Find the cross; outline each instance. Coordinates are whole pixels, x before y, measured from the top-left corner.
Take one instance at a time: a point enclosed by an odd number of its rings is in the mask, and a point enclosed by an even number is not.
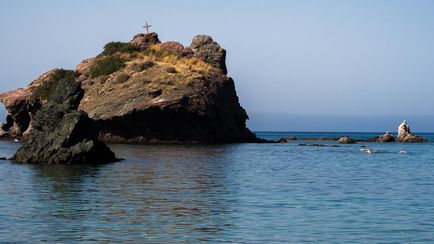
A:
[[[147,33],[149,33],[149,28],[153,26],[151,25],[149,25],[146,20],[145,26],[144,24],[143,28],[145,28]]]

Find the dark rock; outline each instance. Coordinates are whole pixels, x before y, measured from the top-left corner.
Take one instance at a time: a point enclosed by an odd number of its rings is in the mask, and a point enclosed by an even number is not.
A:
[[[283,137],[278,139],[276,142],[281,143],[286,143],[290,141],[296,141],[297,139],[297,137],[293,136],[289,136],[287,137]]]
[[[194,56],[198,57],[202,59],[206,62],[221,70],[225,74],[227,74],[226,61],[225,63],[226,55],[226,50],[225,50],[209,36],[205,35],[199,35],[194,37],[190,46],[194,53]]]
[[[318,138],[304,138],[301,140],[312,141],[337,141],[341,138],[331,138],[325,137],[322,137]]]
[[[2,129],[4,133],[2,133],[1,137],[10,137],[12,138],[21,136],[26,137],[31,131],[32,125],[32,119],[35,113],[41,108],[41,104],[39,100],[34,100],[31,98],[34,91],[52,75],[58,69],[53,69],[46,72],[30,83],[27,87],[18,89],[0,94],[0,101],[4,104],[6,109],[8,113],[6,120],[6,124],[2,125]]]
[[[154,90],[150,90],[148,93],[149,96],[153,98],[160,96],[162,94],[162,90],[160,89],[152,89]]]
[[[181,55],[183,57],[192,57],[194,54],[193,50],[189,47],[186,47],[182,50]]]
[[[327,145],[322,144],[315,143],[311,144],[299,144],[299,146],[304,146],[319,147],[324,147]]]
[[[370,142],[383,142],[381,143],[388,142],[395,142],[395,137],[387,132],[382,136],[379,136],[370,138],[365,141]]]
[[[398,129],[398,142],[402,143],[406,143],[415,142],[420,143],[427,142],[428,140],[421,137],[415,135],[411,133],[410,127],[406,121],[404,120],[400,125]]]
[[[341,137],[338,141],[338,143],[343,144],[353,144],[357,142],[353,139],[349,137],[345,136],[346,137]]]
[[[33,122],[33,130],[28,140],[16,153],[12,159],[18,162],[24,163],[55,164],[94,164],[112,162],[116,161],[115,155],[104,143],[97,140],[98,134],[93,126],[93,122],[88,117],[86,113],[77,110],[84,93],[79,84],[73,79],[63,79],[58,81],[56,88],[49,97],[48,102],[36,115]]]
[[[0,157],[0,160],[9,160],[5,157]]]
[[[165,42],[161,43],[160,48],[160,50],[165,51],[166,51],[180,55],[181,55],[184,49],[184,46],[178,42],[170,41],[169,42]]]
[[[139,47],[141,50],[145,50],[149,48],[152,45],[161,43],[158,37],[158,34],[154,32],[146,34],[138,34],[134,36],[130,43],[135,45]]]

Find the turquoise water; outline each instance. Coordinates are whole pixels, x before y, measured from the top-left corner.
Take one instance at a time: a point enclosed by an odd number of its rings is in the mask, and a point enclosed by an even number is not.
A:
[[[221,242],[252,243],[298,243],[302,242],[325,243],[374,243],[383,242],[434,243],[434,144],[383,144],[369,143],[331,147],[336,142],[321,142],[325,147],[299,147],[298,143],[315,143],[298,141],[285,144],[239,144],[206,146],[202,145],[111,145],[112,149],[125,161],[99,166],[40,166],[15,164],[9,161],[0,161],[0,242],[57,242],[174,243]],[[290,135],[301,137],[334,137],[349,135],[355,138],[365,138],[372,135],[365,133],[269,133],[262,132],[257,135],[270,139]],[[0,156],[11,156],[19,144],[7,141],[0,141]],[[359,152],[362,144],[370,147],[376,152],[370,155]],[[423,134],[432,140],[434,135]]]

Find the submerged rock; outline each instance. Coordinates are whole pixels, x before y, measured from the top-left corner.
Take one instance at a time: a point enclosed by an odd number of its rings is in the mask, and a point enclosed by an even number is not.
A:
[[[406,121],[404,120],[400,125],[398,129],[398,142],[402,143],[413,142],[427,142],[427,139],[417,136],[411,133],[410,127]]]
[[[16,153],[12,159],[18,162],[24,163],[47,164],[95,164],[112,162],[116,161],[114,153],[102,142],[97,139],[98,135],[94,127],[93,121],[89,119],[86,113],[77,110],[79,103],[83,96],[83,91],[78,83],[73,79],[60,79],[55,89],[49,97],[48,102],[36,115],[33,121],[33,129],[28,140]]]
[[[338,141],[338,143],[343,144],[353,144],[357,142],[353,139],[349,137],[345,136],[346,137],[341,137]]]

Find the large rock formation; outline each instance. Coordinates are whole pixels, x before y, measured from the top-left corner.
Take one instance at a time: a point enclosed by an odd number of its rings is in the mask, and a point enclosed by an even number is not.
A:
[[[235,142],[255,142],[259,140],[246,127],[247,114],[239,103],[233,80],[226,75],[225,52],[211,37],[202,35],[194,38],[190,48],[175,42],[161,43],[156,33],[136,35],[129,43],[116,42],[107,44],[104,51],[99,55],[85,60],[77,66],[75,80],[81,84],[84,90],[84,98],[80,101],[79,109],[87,113],[99,129],[99,139],[112,142],[182,142],[216,143]],[[41,84],[51,81],[46,73],[25,88],[6,93],[0,94],[0,99],[9,111],[8,122],[3,128],[9,137],[21,136],[30,128],[32,117],[43,105],[44,98],[40,99],[37,89]]]
[[[404,143],[407,142],[426,142],[427,140],[411,133],[410,127],[406,121],[404,120],[400,125],[398,129],[398,142]]]
[[[33,129],[28,140],[16,153],[12,159],[18,162],[25,163],[56,164],[95,164],[111,162],[116,160],[114,153],[102,142],[97,140],[98,134],[94,127],[94,122],[90,120],[85,112],[76,110],[84,93],[79,84],[75,80],[66,78],[58,81],[55,88],[49,96],[48,101],[36,115],[33,121]]]

